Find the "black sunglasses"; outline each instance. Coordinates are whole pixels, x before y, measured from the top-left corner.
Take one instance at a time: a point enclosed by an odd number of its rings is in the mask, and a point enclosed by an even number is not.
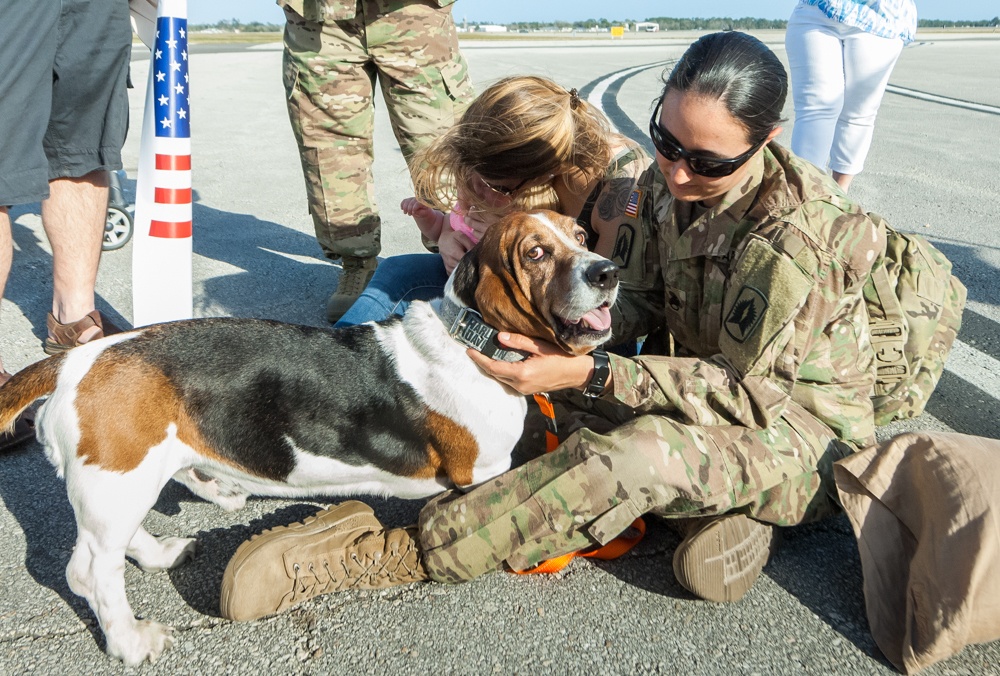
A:
[[[767,140],[766,138],[757,143],[745,153],[737,157],[729,159],[723,159],[707,157],[691,153],[684,149],[674,136],[661,126],[658,121],[662,105],[662,99],[657,105],[650,120],[649,133],[654,146],[658,152],[670,162],[675,162],[683,158],[694,173],[706,177],[712,178],[729,176],[753,156]]]
[[[493,185],[480,175],[479,178],[484,185],[490,190],[504,197],[511,197],[524,186],[533,179],[529,178],[524,179],[515,186],[510,188],[498,185]]]

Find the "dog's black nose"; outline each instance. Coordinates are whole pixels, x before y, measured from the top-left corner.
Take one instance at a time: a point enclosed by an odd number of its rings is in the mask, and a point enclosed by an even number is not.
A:
[[[618,266],[608,260],[602,260],[591,265],[586,269],[586,276],[588,280],[592,285],[602,289],[609,289],[618,283],[619,271]]]

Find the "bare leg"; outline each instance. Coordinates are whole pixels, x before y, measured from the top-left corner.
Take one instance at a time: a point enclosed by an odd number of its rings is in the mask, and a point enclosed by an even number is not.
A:
[[[13,244],[8,206],[0,207],[0,300],[2,300],[12,263]],[[4,370],[2,359],[0,357],[0,371]]]
[[[835,181],[840,187],[846,193],[854,177],[852,174],[843,174],[833,170],[832,175]]]
[[[105,223],[107,217],[108,183],[107,171],[99,170],[78,178],[63,178],[50,181],[50,197],[41,204],[43,225],[53,250],[53,294],[52,313],[59,323],[73,323],[95,309],[95,287]],[[85,334],[80,338],[82,343],[92,336]],[[94,326],[91,333],[96,333],[98,329]]]

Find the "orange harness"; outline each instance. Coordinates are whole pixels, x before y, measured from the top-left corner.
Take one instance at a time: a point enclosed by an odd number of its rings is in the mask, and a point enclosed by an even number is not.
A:
[[[595,548],[571,553],[544,561],[536,567],[522,571],[513,571],[520,574],[555,573],[564,569],[574,557],[578,556],[603,560],[609,560],[617,558],[623,555],[633,548],[643,537],[645,533],[645,524],[642,518],[637,518],[630,527],[635,531],[635,535],[625,536],[619,536],[605,545]],[[540,393],[533,396],[546,420],[546,452],[551,452],[557,448],[559,443],[553,405],[546,394]]]

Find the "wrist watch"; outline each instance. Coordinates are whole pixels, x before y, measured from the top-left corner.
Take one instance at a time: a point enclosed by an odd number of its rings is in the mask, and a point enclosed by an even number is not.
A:
[[[583,394],[593,398],[601,396],[604,391],[610,375],[610,361],[607,352],[598,348],[590,353],[594,360],[594,372],[590,380],[584,389]]]

